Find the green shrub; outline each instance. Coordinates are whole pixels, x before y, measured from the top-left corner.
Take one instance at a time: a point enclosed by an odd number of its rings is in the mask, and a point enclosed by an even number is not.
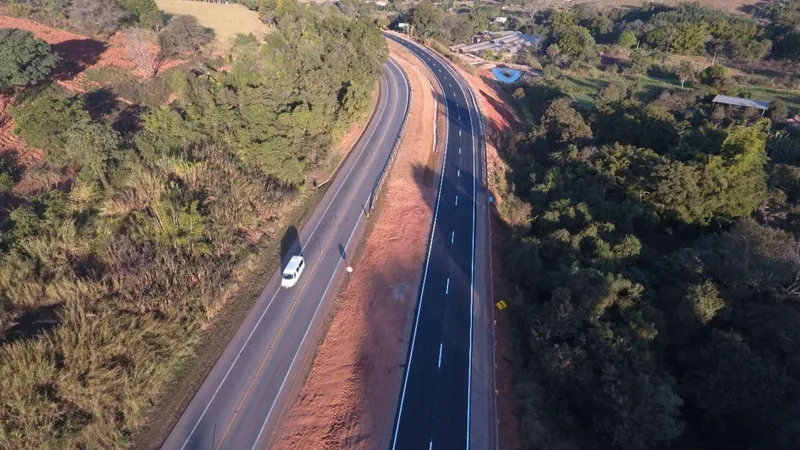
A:
[[[56,151],[63,148],[65,143],[65,133],[74,126],[89,120],[89,115],[83,108],[83,102],[76,97],[69,97],[52,89],[47,89],[23,99],[21,104],[11,109],[11,114],[17,126],[15,132],[24,136],[26,142],[30,145],[52,151]]]

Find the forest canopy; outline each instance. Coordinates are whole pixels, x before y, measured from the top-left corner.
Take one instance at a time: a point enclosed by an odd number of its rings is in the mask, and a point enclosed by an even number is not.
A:
[[[792,449],[800,443],[796,407],[800,392],[794,380],[800,375],[800,304],[797,299],[800,264],[799,220],[800,138],[779,119],[768,120],[741,108],[718,112],[703,92],[669,89],[653,92],[622,78],[595,91],[591,103],[573,101],[553,79],[537,78],[508,88],[523,115],[530,118],[528,132],[508,134],[499,149],[509,169],[500,176],[508,189],[498,208],[507,225],[504,264],[517,296],[510,306],[518,360],[517,382],[522,440],[531,448],[630,449]]]

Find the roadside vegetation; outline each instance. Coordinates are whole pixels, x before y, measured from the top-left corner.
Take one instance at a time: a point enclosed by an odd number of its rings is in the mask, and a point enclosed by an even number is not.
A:
[[[121,448],[129,445],[132,431],[141,424],[166,385],[190,356],[199,334],[223,306],[234,282],[248,273],[247,256],[280,238],[287,221],[311,190],[311,172],[321,166],[334,139],[367,110],[386,55],[386,44],[372,22],[350,19],[332,7],[299,7],[289,1],[269,19],[273,29],[267,36],[241,35],[234,40],[229,59],[212,58],[207,51],[215,36],[191,17],[173,16],[167,23],[152,1],[89,0],[96,14],[79,15],[79,2],[10,4],[8,9],[66,27],[79,27],[99,39],[111,33],[125,36],[129,57],[138,63],[134,73],[110,66],[85,72],[87,93],[68,91],[54,81],[63,68],[54,49],[31,33],[0,29],[0,85],[17,133],[28,146],[42,151],[36,168],[21,164],[14,149],[0,147],[0,380],[0,448]],[[161,58],[184,59],[188,64],[163,74],[156,66]]]
[[[412,23],[415,36],[448,44],[467,42],[472,33],[493,27],[486,17],[509,14],[509,28],[543,36],[542,45],[514,55],[485,55],[496,61],[534,66],[541,74],[500,88],[526,121],[525,131],[507,133],[498,142],[503,171],[490,175],[499,192],[498,212],[504,223],[504,266],[514,294],[508,301],[515,349],[517,412],[524,449],[795,449],[799,444],[797,404],[800,399],[800,304],[797,297],[800,272],[800,131],[791,118],[799,111],[800,2],[775,0],[756,9],[759,20],[686,3],[673,8],[657,5],[600,10],[579,6],[564,10],[483,11],[491,5],[450,12],[422,2],[404,12],[398,20]],[[717,93],[771,101],[768,111],[712,103]]]

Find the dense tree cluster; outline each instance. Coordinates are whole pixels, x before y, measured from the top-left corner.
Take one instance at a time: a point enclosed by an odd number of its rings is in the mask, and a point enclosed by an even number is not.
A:
[[[47,43],[35,37],[31,32],[14,29],[0,29],[0,92],[7,91],[16,88],[26,87],[37,83],[47,78],[59,63],[59,57],[55,54]]]
[[[685,3],[672,7],[651,3],[641,7],[600,10],[586,5],[579,5],[567,11],[555,10],[542,10],[532,14],[532,20],[520,22],[518,26],[524,31],[550,36],[550,43],[558,42],[563,51],[559,36],[563,34],[565,28],[580,27],[582,33],[589,33],[596,42],[603,44],[617,44],[627,49],[642,44],[654,50],[687,55],[710,55],[739,60],[761,59],[770,54],[778,58],[796,58],[800,34],[796,30],[800,22],[800,1],[773,0],[762,13],[771,19],[760,24],[754,18],[731,14],[694,3]]]
[[[798,299],[800,272],[800,214],[800,138],[782,130],[781,122],[744,117],[715,117],[711,106],[684,90],[649,97],[622,82],[608,84],[590,105],[576,103],[544,80],[516,87],[513,96],[531,121],[532,132],[512,135],[500,150],[511,168],[506,175],[510,189],[503,201],[529,213],[521,220],[500,206],[509,226],[504,263],[518,294],[511,305],[520,370],[517,374],[523,439],[533,448],[629,449],[694,448],[714,449],[795,448],[800,440],[795,409],[800,390],[794,381],[800,374],[800,305]],[[687,103],[697,110],[690,116],[685,115]]]
[[[253,250],[279,238],[310,182],[310,172],[320,166],[333,139],[367,109],[388,51],[379,30],[366,20],[351,20],[332,7],[310,7],[279,15],[265,43],[253,36],[239,36],[226,70],[216,70],[209,64],[196,64],[193,71],[173,73],[175,100],[168,105],[144,111],[140,127],[124,131],[103,117],[86,113],[89,96],[70,96],[53,87],[28,88],[11,111],[19,132],[31,145],[44,149],[43,167],[28,170],[23,177],[40,180],[39,188],[8,192],[21,175],[4,161],[0,166],[0,187],[6,207],[0,226],[0,371],[5,387],[0,392],[0,448],[122,448],[176,368],[190,352],[200,326],[218,311],[230,285]],[[164,31],[175,51],[190,51],[207,40],[188,19]]]

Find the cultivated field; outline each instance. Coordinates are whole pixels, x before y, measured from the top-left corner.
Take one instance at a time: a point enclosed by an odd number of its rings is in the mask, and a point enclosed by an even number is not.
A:
[[[237,4],[226,4],[184,0],[156,0],[159,9],[169,14],[179,14],[195,16],[201,24],[215,31],[218,43],[217,52],[225,52],[229,47],[231,41],[238,33],[247,34],[252,33],[258,36],[265,34],[268,30],[268,26],[259,20],[257,13]]]

